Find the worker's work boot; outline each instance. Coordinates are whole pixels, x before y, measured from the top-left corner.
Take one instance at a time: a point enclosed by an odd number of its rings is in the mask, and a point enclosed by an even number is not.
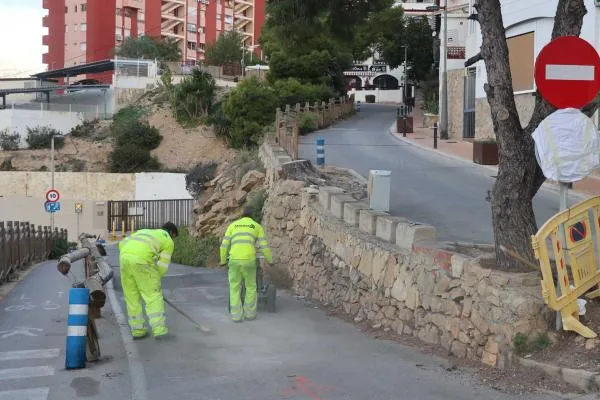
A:
[[[157,335],[153,338],[158,341],[171,341],[176,339],[176,335],[172,333],[168,332],[168,333]]]
[[[134,340],[139,340],[147,337],[148,336],[148,332],[145,330],[134,330],[132,333],[132,335]]]

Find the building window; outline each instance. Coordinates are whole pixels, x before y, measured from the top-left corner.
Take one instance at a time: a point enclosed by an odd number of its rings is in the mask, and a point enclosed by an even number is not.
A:
[[[77,5],[75,5],[74,8],[74,12],[77,12]]]
[[[531,32],[511,37],[507,39],[509,54],[509,61],[512,78],[513,92],[530,91],[534,89],[534,66],[535,62],[534,55],[534,32]]]
[[[86,51],[87,47],[86,42],[82,42],[80,45],[80,50],[82,51]]]
[[[187,10],[187,12],[189,17],[193,17],[197,15],[197,8],[192,6],[189,6]]]
[[[196,48],[196,43],[192,41],[188,41],[187,44],[187,48],[191,50],[195,50]]]
[[[195,32],[193,33],[197,32],[196,24],[188,23],[187,26],[187,31],[190,32]]]
[[[140,21],[144,21],[144,12],[142,11],[138,11],[138,16],[137,20]]]
[[[68,13],[68,8],[69,7],[65,6],[65,13]]]
[[[121,16],[121,8],[116,8],[116,14],[117,16]]]
[[[87,24],[85,23],[81,23],[80,27],[80,31],[84,32],[87,31]]]
[[[228,24],[232,24],[233,22],[233,17],[229,15],[226,15],[225,18],[225,23]]]
[[[199,45],[199,49],[204,50],[205,50],[205,43],[200,43]]]
[[[81,12],[86,12],[87,8],[87,4],[81,4],[81,8],[80,6]]]

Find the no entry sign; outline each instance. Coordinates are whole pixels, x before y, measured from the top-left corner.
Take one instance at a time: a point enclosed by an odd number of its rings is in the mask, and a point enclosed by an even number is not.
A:
[[[576,36],[565,36],[553,40],[543,48],[537,58],[535,65],[535,79],[537,87],[544,99],[557,108],[582,108],[594,99],[600,89],[600,57],[594,47],[586,41]]]

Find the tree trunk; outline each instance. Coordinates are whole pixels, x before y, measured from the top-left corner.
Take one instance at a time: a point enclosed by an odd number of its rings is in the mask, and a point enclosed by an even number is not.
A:
[[[482,36],[481,54],[485,62],[488,79],[485,89],[489,105],[500,156],[498,176],[493,189],[492,212],[498,266],[507,267],[518,267],[520,262],[501,250],[503,246],[532,261],[534,257],[531,245],[531,236],[538,230],[531,201],[545,180],[535,158],[534,143],[531,134],[543,119],[555,110],[538,93],[531,121],[524,130],[521,126],[515,103],[508,54],[507,40],[498,40],[499,37],[506,37],[499,0],[478,0],[475,5],[478,15]],[[579,35],[586,11],[583,0],[559,0],[555,20],[552,38],[568,35]],[[593,111],[598,107],[592,105]]]

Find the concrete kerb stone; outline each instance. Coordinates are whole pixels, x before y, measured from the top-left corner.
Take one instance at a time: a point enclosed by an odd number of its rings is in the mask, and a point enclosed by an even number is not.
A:
[[[397,224],[396,231],[396,245],[401,248],[412,250],[415,243],[422,242],[434,242],[436,239],[436,228],[432,226],[428,225],[419,224],[411,222],[401,222]]]
[[[518,363],[525,367],[535,368],[545,373],[549,376],[560,380],[577,388],[586,392],[598,392],[600,388],[600,373],[591,372],[586,370],[580,369],[565,368],[554,365],[523,358],[517,358]]]
[[[356,202],[358,201],[351,196],[344,194],[332,194],[330,197],[330,211],[335,217],[340,219],[344,219],[344,214],[345,204]]]
[[[364,209],[359,211],[359,229],[362,231],[371,235],[376,235],[376,222],[378,217],[390,216],[390,214],[382,212],[371,210],[373,209]]]
[[[356,202],[352,203],[344,203],[344,211],[343,218],[346,223],[354,227],[359,227],[359,220],[360,210],[369,210],[369,205],[364,202]]]
[[[406,218],[391,216],[381,216],[376,219],[376,236],[384,240],[394,244],[396,243],[396,237],[397,227],[399,223],[409,222]]]
[[[319,203],[323,209],[329,211],[331,206],[331,199],[332,195],[338,194],[342,194],[345,192],[342,188],[330,186],[319,187]]]

